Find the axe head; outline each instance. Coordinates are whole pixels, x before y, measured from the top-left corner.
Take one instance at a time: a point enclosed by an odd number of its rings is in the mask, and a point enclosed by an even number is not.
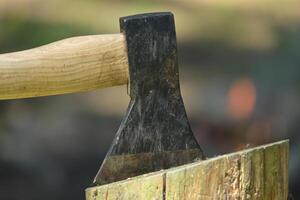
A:
[[[105,184],[129,178],[135,176],[188,163],[203,158],[202,152],[191,130],[186,114],[180,91],[178,70],[176,37],[173,13],[165,12],[163,13],[153,13],[124,17],[120,19],[121,32],[123,32],[126,38],[129,64],[130,102],[125,116],[103,163],[94,180],[95,185]]]

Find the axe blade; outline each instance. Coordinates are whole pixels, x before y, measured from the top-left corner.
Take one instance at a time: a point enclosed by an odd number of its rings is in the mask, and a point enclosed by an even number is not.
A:
[[[191,162],[197,159],[203,159],[203,153],[194,136],[191,130],[186,114],[180,91],[177,57],[177,49],[174,19],[173,14],[168,12],[162,13],[153,13],[137,15],[120,18],[121,31],[125,35],[127,46],[129,67],[130,101],[127,111],[113,142],[94,180],[94,185],[101,185],[125,179],[146,173],[177,166]]]

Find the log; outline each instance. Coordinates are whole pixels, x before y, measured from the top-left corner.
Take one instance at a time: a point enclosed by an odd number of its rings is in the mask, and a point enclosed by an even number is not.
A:
[[[289,144],[288,140],[265,145],[250,149],[243,150],[238,152],[224,155],[202,161],[199,161],[185,165],[144,175],[105,185],[92,187],[86,189],[86,200],[180,200],[184,199],[189,200],[232,200],[236,199],[243,200],[286,200],[288,196],[288,166]]]

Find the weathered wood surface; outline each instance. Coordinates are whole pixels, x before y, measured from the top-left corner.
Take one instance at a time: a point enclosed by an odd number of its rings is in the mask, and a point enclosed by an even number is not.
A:
[[[52,43],[47,45],[32,49],[18,52],[3,54],[0,55],[0,99],[12,99],[52,95],[91,90],[100,88],[126,84],[128,79],[128,64],[127,53],[124,35],[120,33],[118,34],[98,35],[84,36],[71,38]]]
[[[288,166],[289,144],[287,140],[274,143],[221,156],[193,163],[170,169],[152,173],[136,177],[123,181],[101,186],[91,187],[86,190],[86,200],[184,200],[246,200],[286,200],[288,195]]]

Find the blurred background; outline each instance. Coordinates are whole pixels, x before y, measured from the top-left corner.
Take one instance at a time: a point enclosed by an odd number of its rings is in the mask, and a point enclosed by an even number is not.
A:
[[[45,44],[68,37],[91,34],[119,33],[119,17],[138,13],[158,11],[172,11],[175,15],[179,55],[180,78],[183,97],[192,128],[206,155],[210,157],[287,138],[290,138],[290,191],[296,199],[300,199],[299,192],[300,170],[300,137],[297,133],[300,129],[300,2],[296,0],[279,1],[275,0],[168,0],[162,1],[130,0],[111,0],[107,1],[93,0],[0,0],[0,53],[23,50]],[[91,92],[20,100],[0,101],[0,200],[47,200],[84,199],[84,189],[90,185],[109,147],[127,107],[129,100],[125,85]]]

